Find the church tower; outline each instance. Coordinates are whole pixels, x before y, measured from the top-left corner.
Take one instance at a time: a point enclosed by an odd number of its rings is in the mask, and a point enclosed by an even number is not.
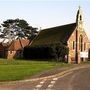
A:
[[[81,62],[80,53],[81,52],[83,51],[83,30],[84,32],[83,27],[83,16],[82,11],[80,5],[79,8],[77,12],[76,19],[76,28],[77,26],[76,33],[76,44],[75,55],[76,63],[80,63]]]
[[[79,8],[77,12],[76,18],[76,22],[78,29],[78,30],[83,31],[83,16],[82,11],[80,5]]]

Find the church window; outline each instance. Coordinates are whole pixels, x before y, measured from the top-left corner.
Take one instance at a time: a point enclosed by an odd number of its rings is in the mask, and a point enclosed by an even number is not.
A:
[[[80,35],[79,40],[79,50],[82,51],[83,51],[83,37],[84,36]]]
[[[75,48],[75,41],[73,41],[73,51]]]
[[[10,54],[12,54],[12,50],[11,49]]]
[[[80,20],[82,20],[82,16],[80,14]]]
[[[86,43],[84,43],[84,50],[86,50]]]

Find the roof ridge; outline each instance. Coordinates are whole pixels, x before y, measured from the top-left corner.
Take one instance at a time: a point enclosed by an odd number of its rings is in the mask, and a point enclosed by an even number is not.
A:
[[[71,25],[75,24],[77,23],[68,23],[70,24],[65,24],[58,26],[51,27],[43,29],[40,31],[45,30],[54,28],[61,27]]]

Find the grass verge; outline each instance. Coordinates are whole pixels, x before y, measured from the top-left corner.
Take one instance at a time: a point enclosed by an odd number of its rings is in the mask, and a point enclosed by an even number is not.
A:
[[[9,60],[11,61],[4,59],[0,59],[0,81],[13,81],[17,80],[26,79],[26,78],[34,75],[46,70],[51,69],[58,67],[62,68],[60,67],[67,67],[71,65],[64,63],[51,62],[45,61],[33,61],[19,60]]]

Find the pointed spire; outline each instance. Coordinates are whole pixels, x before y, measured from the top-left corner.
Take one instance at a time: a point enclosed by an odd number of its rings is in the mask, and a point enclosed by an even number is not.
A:
[[[80,5],[78,10],[80,14],[81,12],[82,14],[82,10]]]
[[[79,6],[79,10],[81,10],[81,6]]]
[[[83,16],[82,11],[80,6],[79,5],[76,17],[76,22],[77,26],[81,27],[82,29],[83,25]]]

